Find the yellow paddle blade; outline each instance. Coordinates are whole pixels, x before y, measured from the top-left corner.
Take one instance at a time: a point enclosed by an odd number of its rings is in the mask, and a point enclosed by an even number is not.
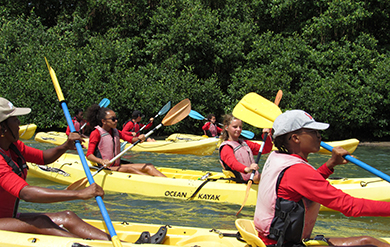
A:
[[[64,101],[64,97],[61,89],[59,84],[54,70],[49,64],[45,56],[46,65],[47,64],[50,75],[55,89],[56,93],[58,97],[59,101],[60,102]]]
[[[188,116],[191,110],[191,103],[189,99],[184,99],[173,107],[166,115],[162,121],[162,124],[165,126],[169,126],[175,124],[183,119]]]
[[[252,92],[244,96],[241,100],[235,107],[233,111],[233,116],[242,120],[256,127],[261,128],[272,128],[273,123],[277,116],[278,116],[282,113],[278,106],[272,102],[257,94]]]
[[[251,180],[250,179],[247,185],[246,193],[244,199],[244,200],[241,207],[236,214],[236,218],[242,210],[245,205],[247,200],[249,196],[250,189],[253,181]]]

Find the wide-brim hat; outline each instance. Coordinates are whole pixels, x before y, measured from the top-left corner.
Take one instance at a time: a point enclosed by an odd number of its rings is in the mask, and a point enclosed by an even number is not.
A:
[[[2,122],[10,117],[15,116],[27,115],[28,114],[32,111],[31,110],[30,108],[18,108],[14,106],[11,102],[4,98],[0,97],[0,122]]]

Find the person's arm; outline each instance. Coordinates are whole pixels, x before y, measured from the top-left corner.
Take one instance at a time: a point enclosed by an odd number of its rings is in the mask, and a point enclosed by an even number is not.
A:
[[[209,129],[211,122],[207,122],[207,124],[206,122],[202,128],[202,130],[206,131],[209,130]]]
[[[46,188],[42,188],[34,186],[30,186],[26,181],[13,172],[11,167],[6,164],[5,160],[0,157],[0,187],[7,192],[12,195],[18,197],[23,200],[30,202],[39,202],[43,203],[65,201],[69,200],[82,199],[88,199],[98,195],[103,196],[104,194],[103,189],[95,183],[90,186],[91,188],[84,189],[79,192],[68,190],[55,190]]]
[[[127,134],[126,134],[122,131],[118,130],[120,138],[121,139],[130,143],[134,143],[139,140],[141,140],[142,143],[145,139],[145,135],[142,134],[138,136],[134,136]]]
[[[286,170],[279,187],[278,195],[286,199],[291,200],[298,201],[302,196],[308,199],[319,203],[331,209],[339,211],[348,217],[353,216],[353,217],[366,216],[390,216],[390,202],[376,201],[353,197],[334,187],[326,180],[315,169],[303,164],[297,164],[299,165],[294,165]]]
[[[57,190],[46,188],[34,186],[27,185],[21,189],[19,194],[19,198],[27,202],[44,203],[49,203],[65,201],[76,200],[80,199],[85,200],[92,198],[96,196],[104,197],[104,191],[100,186],[95,183],[82,190]]]
[[[97,129],[91,132],[89,142],[86,158],[92,162],[103,165],[105,165],[105,163],[108,163],[108,160],[104,160],[95,156],[94,154],[97,147],[100,141],[101,136]]]
[[[132,121],[128,121],[124,127],[123,126],[122,133],[123,131],[126,135],[130,135],[134,136],[135,134],[135,132],[132,132],[134,125]]]
[[[216,125],[217,129],[217,133],[220,134],[222,132],[222,128],[221,128],[217,126]]]
[[[66,142],[59,146],[45,150],[44,149],[43,154],[44,164],[49,164],[55,161],[56,160],[63,154],[68,150],[75,150],[75,141],[78,140],[81,142],[85,142],[82,138],[79,133],[73,132],[75,133],[70,133],[70,134]]]
[[[261,145],[257,143],[247,140],[245,140],[245,141],[251,149],[253,154],[254,155],[258,155],[261,148]],[[265,146],[263,149],[262,154],[266,154],[271,152],[272,150],[273,145],[271,137],[268,136],[266,141]]]
[[[151,122],[147,124],[144,129],[146,130],[152,127],[154,119],[155,118],[150,118],[149,122],[150,121]]]
[[[349,163],[348,162],[347,160],[343,158],[343,156],[348,155],[350,155],[350,153],[346,150],[344,148],[337,146],[339,147],[334,147],[332,150],[332,155],[330,159],[326,162],[326,166],[330,169],[332,170],[335,166],[345,164]]]
[[[316,170],[323,176],[323,178],[327,179],[334,171],[334,167],[337,165],[347,164],[349,162],[342,157],[350,153],[341,147],[334,147],[332,151],[332,155],[330,159],[320,167]]]

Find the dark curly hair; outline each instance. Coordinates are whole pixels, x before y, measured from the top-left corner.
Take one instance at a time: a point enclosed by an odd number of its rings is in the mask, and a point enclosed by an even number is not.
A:
[[[101,107],[97,104],[93,104],[87,109],[86,116],[87,121],[89,122],[92,127],[97,126],[97,125],[102,126],[102,121],[100,120],[104,119],[108,111],[112,110],[111,109],[103,107]]]

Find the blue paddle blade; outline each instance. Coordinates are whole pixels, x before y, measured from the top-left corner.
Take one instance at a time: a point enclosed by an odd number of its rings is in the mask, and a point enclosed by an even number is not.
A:
[[[110,104],[110,100],[106,98],[103,98],[99,104],[100,107],[106,107]]]
[[[252,132],[248,130],[242,130],[241,135],[246,138],[249,139],[250,139],[254,138],[255,134]]]
[[[193,110],[191,110],[189,114],[190,117],[198,120],[205,120],[206,118],[197,112]]]
[[[126,145],[126,144],[129,142],[126,141],[122,142],[120,148],[121,152],[125,149]]]
[[[162,115],[168,112],[171,107],[171,101],[169,101],[163,108],[162,107],[158,113],[158,115]]]

